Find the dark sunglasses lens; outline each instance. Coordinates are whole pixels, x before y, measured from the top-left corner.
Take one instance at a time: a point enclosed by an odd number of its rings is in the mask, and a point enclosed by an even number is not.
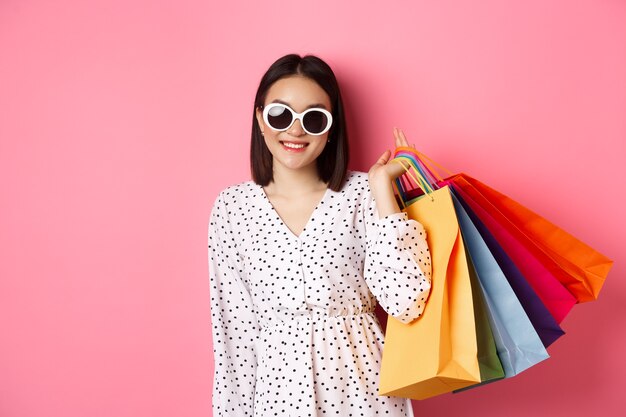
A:
[[[291,124],[292,120],[292,115],[290,111],[286,107],[280,106],[275,106],[269,110],[268,115],[268,121],[271,126],[275,129],[285,129]]]
[[[326,115],[320,111],[310,111],[304,116],[303,121],[304,126],[310,133],[317,134],[323,131],[327,126],[329,121]]]

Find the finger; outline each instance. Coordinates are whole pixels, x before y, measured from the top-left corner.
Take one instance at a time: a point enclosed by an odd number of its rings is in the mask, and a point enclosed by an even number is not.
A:
[[[397,146],[401,146],[404,147],[408,146],[407,142],[403,137],[402,129],[398,128],[397,127],[397,131],[396,142]]]
[[[407,140],[405,135],[403,131],[400,128],[399,132],[399,136],[402,142],[403,144],[404,142],[404,146],[408,146],[408,140]]]
[[[403,134],[402,130],[398,128],[397,143],[398,141],[399,146],[403,146],[404,147],[408,146],[407,142],[403,136]]]
[[[395,146],[396,148],[400,146],[402,146],[400,138],[398,129],[396,127],[395,134]]]

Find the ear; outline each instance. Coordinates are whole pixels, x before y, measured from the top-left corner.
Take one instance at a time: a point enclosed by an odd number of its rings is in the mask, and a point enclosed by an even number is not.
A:
[[[261,109],[258,107],[255,109],[255,113],[258,125],[262,133],[264,132],[265,125],[263,120],[262,113]]]

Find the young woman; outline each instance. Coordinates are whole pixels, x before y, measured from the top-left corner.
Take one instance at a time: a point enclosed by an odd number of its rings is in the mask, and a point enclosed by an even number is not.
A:
[[[230,186],[219,193],[212,208],[209,227],[209,266],[215,373],[212,399],[214,416],[412,416],[410,399],[378,395],[377,388],[384,334],[374,312],[377,301],[391,315],[407,324],[421,315],[430,289],[431,262],[423,226],[400,211],[393,194],[392,181],[404,171],[400,164],[390,163],[391,152],[387,150],[367,173],[348,170],[348,142],[342,101],[337,81],[330,67],[318,57],[291,54],[278,59],[262,77],[255,99],[252,130],[251,165],[253,180]],[[409,146],[402,132],[394,128],[395,146]]]

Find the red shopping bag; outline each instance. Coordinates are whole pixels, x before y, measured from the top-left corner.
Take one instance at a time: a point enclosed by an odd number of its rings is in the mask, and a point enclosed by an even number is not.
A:
[[[501,216],[509,221],[500,223],[512,233],[523,235],[522,242],[546,267],[552,271],[559,280],[576,298],[578,302],[596,300],[611,267],[613,261],[557,226],[505,195],[489,187],[483,183],[465,174],[459,174],[457,177],[462,188],[467,191],[470,187],[485,200],[490,202],[488,210],[496,216]]]

